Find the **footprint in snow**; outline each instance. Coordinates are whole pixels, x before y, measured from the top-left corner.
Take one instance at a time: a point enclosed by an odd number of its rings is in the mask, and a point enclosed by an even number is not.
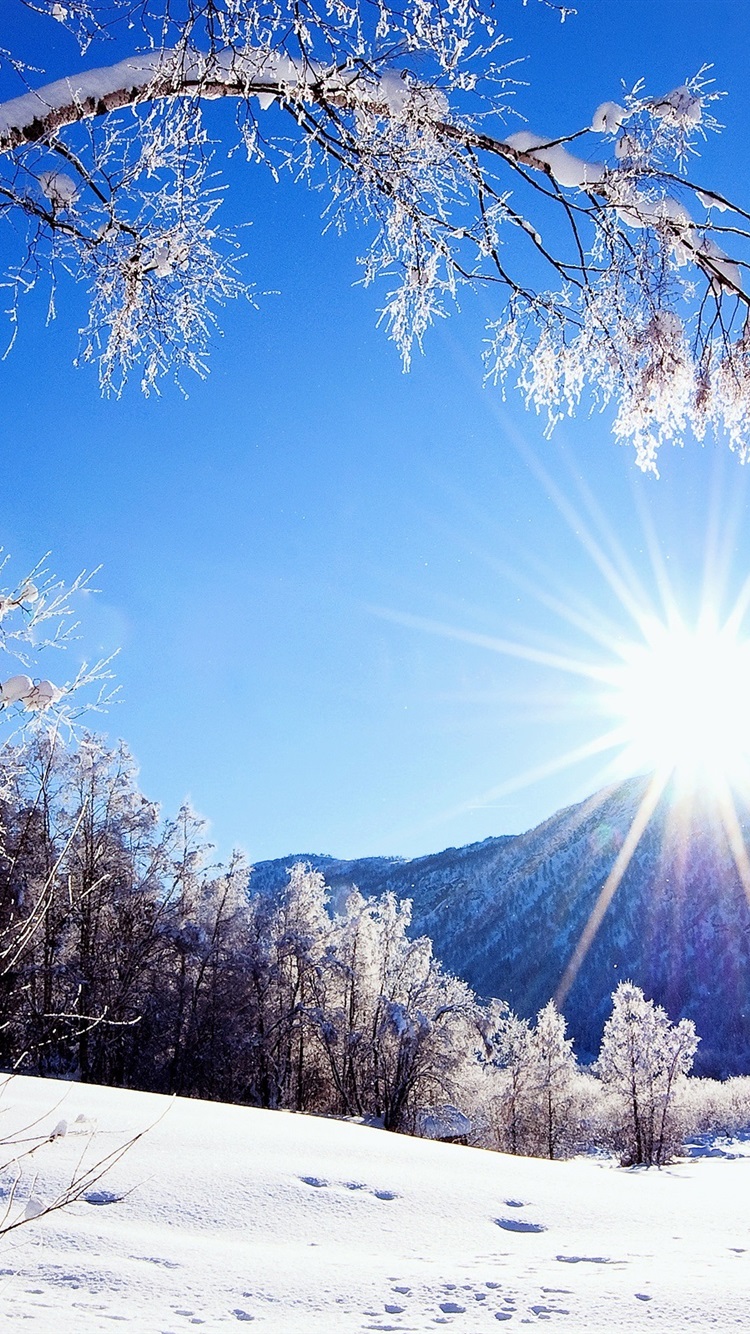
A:
[[[439,1304],[439,1309],[445,1314],[454,1314],[465,1313],[466,1308],[458,1303],[453,1301],[447,1301]]]
[[[652,1300],[651,1296],[647,1294],[641,1293],[635,1293],[635,1297],[639,1300],[645,1302]]]
[[[125,1197],[108,1190],[96,1190],[86,1193],[83,1197],[84,1201],[90,1205],[103,1206],[120,1203]]]
[[[301,1182],[315,1188],[322,1188],[327,1187],[329,1183],[324,1179],[313,1176],[304,1176],[299,1178]]]
[[[176,1262],[165,1258],[150,1256],[132,1256],[134,1260],[155,1265],[169,1269],[177,1269],[181,1266]]]
[[[240,1308],[235,1308],[232,1313],[238,1321],[249,1322],[253,1321],[256,1318],[251,1314]]]
[[[503,1230],[522,1233],[540,1233],[546,1230],[545,1226],[541,1224],[529,1222],[519,1219],[509,1219],[497,1218],[493,1221]]]
[[[521,1208],[525,1207],[525,1203],[519,1200],[513,1199],[506,1199],[504,1202],[507,1207],[516,1208]]]
[[[397,1193],[389,1190],[377,1190],[372,1192],[376,1199],[387,1201],[392,1201],[398,1197]]]
[[[610,1258],[598,1256],[583,1256],[573,1255],[571,1256],[561,1255],[556,1256],[557,1261],[570,1264],[586,1263],[603,1264],[608,1264],[612,1263]]]
[[[386,1314],[399,1314],[403,1313],[405,1308],[403,1306],[393,1303],[385,1303],[384,1307]]]

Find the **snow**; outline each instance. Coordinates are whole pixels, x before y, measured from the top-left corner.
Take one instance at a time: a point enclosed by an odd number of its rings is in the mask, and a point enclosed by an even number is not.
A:
[[[415,1139],[332,1120],[16,1077],[3,1090],[0,1120],[5,1136],[36,1121],[50,1134],[64,1113],[69,1133],[45,1144],[18,1188],[13,1210],[35,1214],[69,1177],[86,1149],[86,1162],[110,1152],[140,1129],[151,1127],[108,1175],[64,1211],[37,1217],[5,1238],[0,1323],[59,1334],[83,1334],[119,1326],[146,1334],[174,1334],[193,1325],[220,1332],[251,1323],[278,1334],[339,1334],[354,1330],[425,1331],[444,1325],[472,1334],[546,1320],[563,1331],[681,1331],[711,1324],[723,1332],[746,1327],[750,1224],[750,1158],[699,1158],[659,1171],[625,1170],[599,1159],[552,1164]],[[97,1125],[90,1142],[84,1129]]]
[[[739,266],[708,236],[700,233],[689,211],[680,201],[669,195],[653,198],[628,181],[619,187],[614,177],[610,180],[610,190],[620,219],[628,226],[634,228],[658,228],[667,223],[680,237],[675,236],[673,249],[679,265],[696,256],[704,257],[709,260],[712,273],[712,283],[719,287],[725,285],[731,289],[742,290],[742,277]],[[700,196],[704,204],[708,197]]]
[[[634,228],[656,228],[665,223],[688,230],[694,226],[692,217],[686,207],[672,196],[666,195],[654,198],[642,191],[628,180],[612,191],[616,202],[618,216],[627,225]]]
[[[250,90],[257,83],[295,84],[316,74],[308,65],[306,77],[302,66],[282,54],[249,48],[243,51],[228,50],[211,58],[168,49],[142,53],[112,65],[81,72],[0,104],[0,142],[32,125],[35,119],[44,119],[50,112],[91,102],[95,104],[119,92],[145,92],[157,82],[168,88],[205,80],[230,87],[243,86]]]
[[[617,103],[607,100],[598,106],[592,118],[591,128],[593,132],[611,134],[616,132],[628,117],[628,111]]]
[[[446,1140],[467,1137],[471,1134],[472,1128],[470,1119],[455,1106],[448,1104],[439,1108],[426,1111],[422,1114],[419,1124],[419,1132],[424,1138]]]
[[[76,200],[78,193],[78,188],[70,176],[60,171],[44,171],[39,174],[38,181],[43,193],[56,207],[69,208]]]
[[[30,711],[43,711],[55,704],[62,698],[63,690],[47,679],[44,679],[34,685],[31,691],[24,698],[25,708]]]
[[[714,208],[721,212],[727,211],[730,207],[723,199],[713,193],[696,190],[696,196],[706,210]]]
[[[26,698],[30,695],[33,689],[33,683],[30,677],[24,674],[19,674],[10,678],[0,685],[0,699],[3,704],[13,703]]]
[[[702,117],[702,103],[700,97],[695,95],[687,86],[683,85],[671,91],[662,97],[653,101],[649,107],[653,115],[672,124],[682,124],[693,126],[700,124]]]
[[[514,150],[530,154],[541,163],[548,166],[553,177],[563,187],[586,189],[603,181],[606,171],[604,164],[586,161],[570,153],[563,145],[538,136],[528,131],[519,131],[506,138],[505,143]]]
[[[93,99],[101,99],[120,89],[127,88],[145,88],[166,65],[165,55],[171,58],[171,53],[156,51],[130,58],[114,65],[84,72],[75,76],[67,77],[8,101],[0,105],[0,139],[5,139],[15,130],[21,130],[38,118],[43,118],[52,110]]]

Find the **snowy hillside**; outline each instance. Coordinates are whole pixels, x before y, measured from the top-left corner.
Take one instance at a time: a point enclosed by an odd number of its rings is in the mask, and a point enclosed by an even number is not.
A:
[[[427,1331],[443,1325],[470,1334],[543,1321],[569,1331],[682,1331],[707,1324],[723,1332],[746,1327],[750,1253],[750,1159],[695,1159],[661,1171],[625,1170],[594,1159],[549,1163],[416,1140],[337,1121],[16,1077],[2,1095],[4,1135],[42,1117],[41,1130],[67,1120],[68,1133],[45,1146],[36,1160],[37,1179],[24,1175],[11,1212],[21,1212],[30,1194],[45,1202],[81,1159],[101,1156],[143,1126],[154,1126],[110,1174],[67,1210],[34,1220],[4,1239],[0,1298],[0,1327],[82,1334],[120,1326],[145,1334],[173,1334],[200,1325],[212,1331],[250,1324],[277,1334],[341,1334],[345,1331]]]
[[[377,858],[348,862],[307,854],[300,857],[322,871],[337,896],[353,883],[372,895],[388,890],[414,901],[413,930],[431,936],[437,956],[480,994],[506,998],[519,1013],[531,1017],[553,994],[632,823],[645,789],[645,780],[634,779],[560,812],[527,834],[495,839],[413,860]],[[691,1017],[702,1037],[695,1072],[719,1076],[750,1071],[750,911],[718,810],[707,803],[671,802],[665,797],[648,826],[564,1007],[571,1034],[582,1057],[596,1054],[613,989],[622,978],[630,978],[675,1018]],[[276,888],[296,857],[258,864],[251,879],[251,888]],[[746,846],[750,847],[750,816],[740,811]]]

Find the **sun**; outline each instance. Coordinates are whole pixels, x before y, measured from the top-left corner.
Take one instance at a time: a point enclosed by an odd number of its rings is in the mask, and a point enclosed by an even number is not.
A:
[[[694,628],[674,615],[668,624],[652,620],[641,622],[642,642],[625,645],[620,650],[620,661],[606,673],[609,688],[601,703],[622,734],[621,764],[627,772],[654,770],[674,777],[681,785],[713,789],[745,780],[750,773],[750,639],[741,638],[731,620],[719,626],[713,618],[704,615]]]

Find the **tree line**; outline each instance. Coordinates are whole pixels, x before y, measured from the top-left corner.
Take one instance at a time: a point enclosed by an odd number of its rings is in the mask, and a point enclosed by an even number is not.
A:
[[[281,892],[254,893],[249,866],[238,853],[224,866],[214,862],[203,822],[187,806],[169,821],[139,790],[135,765],[124,744],[113,748],[89,734],[71,749],[42,728],[20,747],[4,747],[0,789],[0,1066],[7,1070],[363,1120],[399,1131],[455,1138],[505,1151],[558,1158],[597,1146],[618,1152],[623,1161],[648,1164],[666,1161],[687,1133],[748,1123],[750,1079],[720,1084],[687,1078],[699,1039],[689,1019],[674,1024],[630,982],[618,986],[596,1066],[580,1070],[561,1016],[551,1001],[531,1023],[498,1000],[481,1001],[434,957],[430,939],[410,937],[410,904],[390,894],[368,899],[355,888],[334,911],[322,876],[303,865],[293,866]]]

